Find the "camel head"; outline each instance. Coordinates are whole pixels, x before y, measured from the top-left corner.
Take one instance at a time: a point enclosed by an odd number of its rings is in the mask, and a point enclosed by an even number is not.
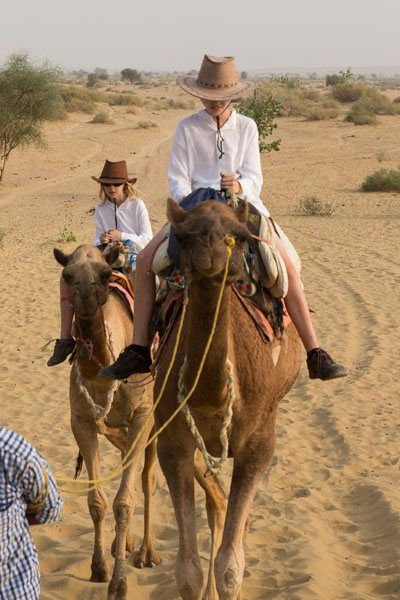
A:
[[[243,275],[243,245],[250,238],[250,234],[245,224],[248,218],[248,207],[246,201],[241,201],[236,211],[221,202],[211,200],[200,203],[188,211],[184,210],[173,200],[169,198],[167,212],[170,223],[174,226],[177,240],[181,249],[181,267],[190,268],[191,278],[219,282],[225,269],[227,254],[226,236],[234,238],[235,242],[230,260],[227,283],[232,283]]]
[[[74,306],[76,315],[83,319],[90,319],[96,314],[100,306],[104,304],[107,300],[109,287],[109,283],[112,273],[111,265],[115,262],[120,251],[118,247],[113,248],[108,254],[104,254],[96,247],[87,244],[77,247],[69,256],[55,247],[54,254],[56,261],[63,266],[62,276],[68,287],[69,299]]]

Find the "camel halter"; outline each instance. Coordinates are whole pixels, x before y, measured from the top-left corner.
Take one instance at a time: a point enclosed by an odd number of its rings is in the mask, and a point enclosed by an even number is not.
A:
[[[204,366],[215,332],[218,320],[223,294],[228,273],[232,250],[235,245],[235,240],[233,236],[226,235],[224,239],[227,257],[223,277],[220,288],[211,329],[194,381],[191,388],[182,399],[177,408],[156,432],[148,439],[146,444],[137,453],[135,450],[142,433],[147,425],[148,420],[154,413],[163,396],[171,372],[174,365],[182,331],[188,303],[188,295],[186,287],[183,303],[183,306],[177,334],[169,366],[168,366],[159,394],[155,400],[152,408],[144,422],[142,429],[133,442],[126,454],[116,468],[111,471],[107,476],[93,480],[87,480],[84,482],[77,482],[75,479],[57,478],[57,482],[74,484],[74,487],[58,486],[60,491],[77,495],[85,494],[97,488],[102,484],[116,478],[136,460],[137,454],[144,452],[153,442],[168,426],[183,409],[190,399],[194,392],[200,379]],[[76,484],[86,486],[77,491]]]

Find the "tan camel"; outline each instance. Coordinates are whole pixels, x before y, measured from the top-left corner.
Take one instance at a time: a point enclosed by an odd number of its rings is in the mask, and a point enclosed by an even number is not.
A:
[[[189,303],[175,364],[156,414],[156,425],[162,424],[176,410],[180,368],[185,358],[184,389],[189,390],[194,381],[211,328],[227,258],[225,235],[233,236],[235,240],[216,331],[199,382],[188,404],[208,450],[214,456],[221,455],[220,431],[227,407],[227,359],[232,362],[236,395],[233,407],[233,417],[229,432],[229,454],[233,459],[233,471],[227,507],[222,490],[212,475],[204,476],[205,469],[194,458],[196,443],[181,412],[158,438],[158,457],[171,494],[179,530],[179,544],[175,573],[181,597],[187,600],[200,600],[203,592],[203,573],[198,553],[195,519],[194,494],[194,475],[205,489],[208,519],[212,534],[209,576],[204,598],[231,600],[241,599],[241,588],[245,563],[243,545],[249,513],[258,483],[272,458],[275,442],[275,424],[278,404],[294,383],[300,367],[301,344],[293,325],[289,326],[281,341],[269,345],[263,342],[230,286],[240,275],[243,267],[242,244],[249,234],[244,224],[247,220],[247,204],[242,202],[235,214],[229,207],[214,201],[205,201],[187,212],[169,199],[167,216],[176,231],[182,254],[182,266],[187,265]],[[176,325],[159,362],[154,392],[157,397],[168,366],[177,331]]]
[[[69,297],[75,308],[75,332],[77,339],[77,357],[71,369],[70,382],[71,427],[87,469],[89,479],[95,480],[101,477],[98,439],[97,434],[104,434],[124,455],[137,437],[137,448],[143,448],[154,424],[153,417],[148,418],[152,405],[152,389],[134,384],[140,377],[133,377],[128,385],[98,376],[100,366],[111,364],[131,339],[133,326],[132,318],[123,301],[118,295],[109,291],[109,283],[112,272],[110,266],[116,259],[120,249],[115,248],[106,256],[98,249],[89,245],[79,246],[71,255],[66,255],[60,250],[54,249],[55,258],[63,267],[62,276],[68,285]],[[130,531],[130,524],[134,508],[134,482],[139,460],[138,453],[131,465],[124,470],[113,507],[116,524],[116,535],[113,545],[115,560],[113,573],[108,589],[108,600],[124,600],[127,596],[126,567],[126,552],[133,551],[133,538]],[[103,489],[100,485],[88,493],[88,504],[95,530],[95,538],[91,569],[91,581],[106,582],[109,578],[104,546],[104,522],[107,506],[107,499]],[[144,468],[142,474],[142,485],[145,499],[144,516],[144,537],[141,547],[134,559],[136,567],[153,566],[160,562],[153,548],[150,531],[150,501],[155,485],[154,465],[156,456],[156,446],[154,441],[146,450]]]

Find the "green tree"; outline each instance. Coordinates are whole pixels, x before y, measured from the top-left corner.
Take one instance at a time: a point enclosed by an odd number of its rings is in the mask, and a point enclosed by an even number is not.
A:
[[[259,135],[259,148],[261,153],[275,151],[279,151],[280,147],[281,139],[274,140],[270,143],[266,143],[266,138],[272,134],[277,125],[274,120],[282,106],[281,102],[269,93],[265,93],[262,88],[254,91],[250,97],[240,102],[237,111],[253,119],[257,124]]]
[[[12,151],[17,148],[32,145],[43,146],[44,144],[41,128],[45,121],[54,120],[60,114],[63,104],[55,84],[59,71],[45,64],[37,68],[30,63],[26,54],[12,54],[0,71],[0,182],[3,177],[6,163]]]
[[[124,80],[128,81],[132,84],[140,82],[141,78],[141,75],[136,69],[126,68],[121,71],[121,76],[122,80]]]
[[[241,80],[242,79],[246,79],[248,78],[248,74],[247,71],[242,71],[240,75]]]
[[[353,78],[353,74],[350,67],[348,67],[346,71],[340,70],[338,74],[327,75],[325,79],[326,86],[334,86],[340,84],[345,83],[349,81]]]
[[[89,73],[87,76],[86,85],[87,87],[92,88],[98,83],[99,79],[98,75],[95,73]]]

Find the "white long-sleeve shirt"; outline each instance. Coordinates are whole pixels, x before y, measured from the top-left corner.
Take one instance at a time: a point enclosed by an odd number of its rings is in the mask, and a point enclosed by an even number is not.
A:
[[[223,138],[223,155],[220,160],[217,145],[217,127],[212,118],[204,109],[196,113],[182,120],[178,125],[173,144],[168,173],[170,192],[174,199],[179,202],[186,196],[196,189],[203,187],[211,187],[215,189],[220,189],[220,173],[234,172],[242,187],[243,193],[241,197],[245,197],[265,215],[269,217],[269,212],[260,199],[260,194],[263,182],[258,141],[258,132],[256,124],[253,120],[233,110],[229,118],[220,130]]]
[[[116,229],[121,232],[121,240],[124,241],[130,240],[142,249],[149,243],[153,236],[147,209],[144,202],[140,199],[134,200],[127,198],[123,203],[115,208],[114,203],[108,200],[98,205],[95,210],[95,223],[96,227],[93,245],[101,245],[100,235],[108,230]]]

